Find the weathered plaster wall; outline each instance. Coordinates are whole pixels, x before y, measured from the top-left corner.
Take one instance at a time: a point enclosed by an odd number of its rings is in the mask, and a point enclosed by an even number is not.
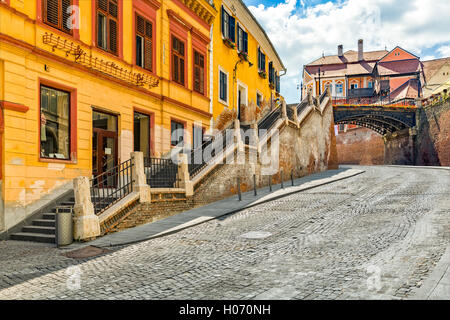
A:
[[[337,167],[336,147],[334,137],[334,123],[331,102],[323,109],[323,114],[316,108],[309,110],[309,114],[303,117],[299,126],[292,122],[286,121],[279,131],[279,144],[278,165],[272,176],[272,184],[281,183],[281,171],[283,171],[283,180],[288,182],[292,171],[295,178]],[[206,203],[222,199],[237,193],[237,178],[240,177],[240,188],[242,192],[253,190],[253,177],[255,173],[257,188],[269,185],[269,176],[259,161],[255,165],[250,163],[240,164],[223,164],[212,172],[202,183],[197,186],[194,198],[195,203]],[[256,150],[246,147],[245,153],[247,158]],[[269,153],[272,147],[270,143],[268,147]]]
[[[352,129],[346,132],[339,133],[336,137],[336,141],[338,157],[339,164],[373,165],[380,165],[384,163],[384,142],[382,136],[374,131],[366,128],[360,127],[361,128]]]
[[[445,102],[434,106],[430,106],[419,110],[419,120],[417,146],[417,165],[433,165],[450,166],[450,99]]]
[[[404,129],[404,130],[395,132],[384,136],[385,146],[385,151],[384,164],[397,165],[415,165],[415,144],[416,138],[414,129]]]

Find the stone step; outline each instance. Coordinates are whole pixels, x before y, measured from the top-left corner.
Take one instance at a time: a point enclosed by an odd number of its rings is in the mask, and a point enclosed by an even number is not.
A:
[[[43,219],[51,220],[55,220],[55,213],[44,213],[43,215]]]
[[[32,221],[33,225],[38,226],[44,226],[51,227],[55,227],[55,220],[49,219],[37,219]]]
[[[22,232],[17,233],[11,234],[10,238],[11,240],[28,241],[38,242],[45,243],[56,243],[56,240],[55,235],[46,234],[34,233]]]
[[[31,226],[25,226],[22,228],[22,232],[27,233],[48,234],[51,235],[55,235],[55,227],[53,226],[39,226],[33,225]]]

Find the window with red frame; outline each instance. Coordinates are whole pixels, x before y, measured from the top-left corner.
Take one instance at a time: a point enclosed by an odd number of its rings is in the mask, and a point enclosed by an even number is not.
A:
[[[153,37],[152,39],[153,31],[153,26],[151,22],[144,18],[139,15],[136,15],[136,65],[153,72],[153,64],[152,66],[153,59],[152,55],[153,51]]]
[[[118,40],[119,27],[118,0],[96,0],[96,16],[97,46],[100,48],[116,55],[118,54]]]
[[[172,80],[184,86],[185,84],[185,46],[184,42],[173,36],[172,39],[172,55],[173,65]]]
[[[44,23],[53,27],[68,34],[72,34],[72,30],[70,22],[71,16],[72,14],[70,8],[72,5],[72,0],[43,0],[42,4],[43,16],[43,21]]]
[[[203,55],[196,51],[194,51],[194,90],[200,94],[204,94],[204,83],[205,85],[204,78],[204,55]]]

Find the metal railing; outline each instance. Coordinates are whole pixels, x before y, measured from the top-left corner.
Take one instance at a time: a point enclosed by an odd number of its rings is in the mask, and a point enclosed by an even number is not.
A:
[[[288,106],[286,106],[286,113],[289,120],[294,121],[294,111],[292,107]]]
[[[329,88],[327,87],[324,91],[320,96],[319,98],[319,102],[321,105],[327,95],[328,93]]]
[[[304,110],[305,110],[308,105],[309,101],[307,96],[305,99],[303,99],[297,107],[297,114],[299,118],[301,114]]]
[[[94,211],[97,216],[125,197],[133,191],[133,185],[132,176],[133,164],[131,159],[130,159],[114,167],[95,177],[91,181],[91,200],[94,207]]]
[[[357,89],[349,89],[348,92],[348,97],[351,98],[374,97],[374,88],[359,88]]]
[[[152,188],[179,188],[178,165],[171,160],[173,159],[153,158],[144,158],[144,170],[146,177],[148,185]]]
[[[269,113],[263,118],[259,121],[258,126],[258,131],[259,129],[258,137],[259,135],[260,139],[264,132],[267,132],[275,123],[281,116],[281,112],[280,108],[276,108]]]
[[[333,97],[333,105],[374,105],[372,106],[381,105],[391,105],[408,106],[412,106],[416,104],[415,99],[411,98],[397,99],[392,99],[388,96],[382,97],[355,98],[337,97]]]
[[[189,173],[191,179],[197,175],[201,170],[207,166],[210,161],[205,161],[205,151],[208,149],[208,157],[210,154],[211,158],[206,160],[213,160],[221,151],[225,151],[230,144],[234,142],[234,134],[227,134],[228,130],[234,129],[234,122],[225,129],[221,131],[205,142],[200,146],[195,149],[193,149],[188,157],[190,161],[188,167]]]

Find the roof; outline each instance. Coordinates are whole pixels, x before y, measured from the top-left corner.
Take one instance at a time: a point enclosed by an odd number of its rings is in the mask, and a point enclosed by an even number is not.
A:
[[[255,22],[258,27],[262,32],[266,38],[268,42],[275,54],[277,59],[278,59],[281,66],[286,73],[287,71],[287,70],[278,54],[278,53],[270,39],[264,29],[258,21],[251,12],[247,6],[243,1],[244,0],[239,0],[240,4],[244,7],[246,11],[249,15]]]
[[[403,74],[412,73],[420,71],[420,60],[416,59],[409,60],[402,60],[386,62],[381,62],[377,64],[377,70],[379,75],[384,76],[390,75]]]
[[[423,61],[423,70],[426,82],[433,77],[440,68],[447,63],[449,63],[450,65],[450,58],[441,58],[443,59],[438,59],[426,61]]]
[[[358,62],[358,52],[353,50],[349,50],[343,54],[343,58],[336,55],[322,57],[306,65],[308,66],[315,66],[335,64],[356,63]],[[377,61],[384,57],[389,52],[385,50],[381,50],[379,51],[375,51],[363,52],[363,60],[368,61]]]
[[[407,81],[402,85],[393,91],[392,91],[390,95],[391,99],[399,100],[402,99],[411,98],[413,99],[418,97],[419,88],[417,79],[410,79]]]

